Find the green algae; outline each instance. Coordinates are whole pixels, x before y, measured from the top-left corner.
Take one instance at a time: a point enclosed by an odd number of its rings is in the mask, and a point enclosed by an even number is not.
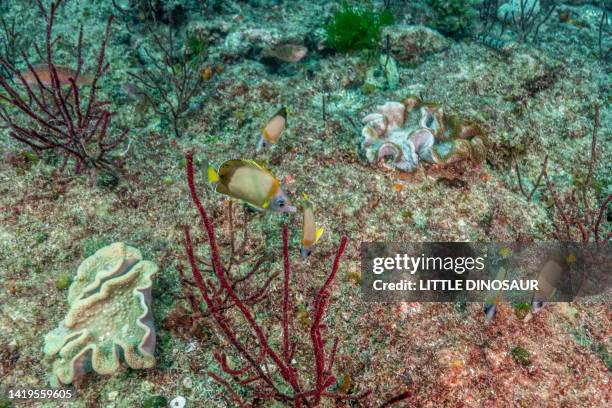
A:
[[[108,239],[101,237],[91,236],[85,240],[82,245],[83,256],[88,257],[94,254],[97,250],[110,244],[111,243]]]
[[[329,23],[325,27],[327,45],[338,51],[343,52],[366,49],[372,49],[377,47],[382,27],[393,23],[393,15],[387,10],[377,13],[365,8],[357,7],[352,7],[346,2],[344,2],[341,9],[336,12]]]
[[[99,172],[96,178],[96,184],[98,187],[102,187],[106,188],[111,189],[115,188],[119,182],[119,178],[115,173],[108,171],[103,170]]]
[[[66,275],[62,275],[56,279],[55,284],[57,289],[59,290],[63,290],[65,289],[71,284],[72,280],[70,276]]]
[[[514,360],[519,364],[523,366],[527,366],[531,365],[530,353],[527,350],[520,346],[516,346],[511,350],[511,354]]]
[[[12,408],[12,406],[11,402],[9,398],[5,396],[0,394],[0,408]]]
[[[152,396],[146,399],[143,404],[143,408],[164,408],[166,407],[168,403],[167,398],[158,395],[156,396]]]
[[[48,238],[48,234],[44,232],[40,232],[36,234],[35,240],[37,244],[41,244],[47,240]]]
[[[514,312],[517,318],[522,319],[520,320],[524,319],[531,310],[531,304],[528,302],[519,302],[515,304],[514,305]]]

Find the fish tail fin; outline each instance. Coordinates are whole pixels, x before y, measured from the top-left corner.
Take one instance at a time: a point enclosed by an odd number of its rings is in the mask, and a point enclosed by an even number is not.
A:
[[[266,143],[265,144],[265,139],[264,135],[265,129],[262,129],[262,133],[259,138],[258,141],[256,148],[256,153],[259,153],[263,151]]]
[[[497,305],[494,303],[486,303],[484,307],[485,321],[486,322],[488,323],[493,320],[497,312]]]
[[[219,175],[215,169],[211,166],[209,166],[207,172],[207,174],[208,182],[213,183],[219,182],[220,180]]]
[[[324,229],[323,227],[319,227],[316,231],[315,239],[315,243],[317,243],[320,239],[320,238],[324,231]]]

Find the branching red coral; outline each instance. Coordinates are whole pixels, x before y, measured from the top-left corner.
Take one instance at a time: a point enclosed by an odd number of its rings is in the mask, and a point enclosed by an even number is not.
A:
[[[612,232],[602,233],[602,228],[605,222],[604,218],[609,204],[612,200],[612,195],[608,195],[597,208],[593,209],[589,203],[589,190],[592,185],[594,167],[597,161],[597,134],[599,126],[599,109],[596,109],[594,120],[588,173],[585,180],[581,184],[581,189],[573,188],[571,192],[562,196],[550,179],[545,161],[542,172],[546,181],[547,189],[551,196],[556,211],[555,234],[556,238],[561,241],[570,241],[587,243],[592,241],[599,245],[608,243],[612,238]]]
[[[9,135],[39,152],[44,151],[60,151],[64,158],[62,170],[71,158],[75,161],[76,172],[92,167],[113,170],[114,166],[108,154],[126,140],[127,130],[113,138],[109,136],[112,113],[106,107],[110,103],[98,100],[97,91],[97,83],[108,67],[104,60],[112,22],[112,15],[108,20],[104,37],[101,42],[96,70],[91,78],[85,78],[82,74],[83,61],[82,57],[83,31],[81,27],[76,47],[77,56],[76,70],[67,74],[64,69],[55,64],[53,50],[58,38],[53,38],[53,28],[57,10],[62,0],[52,3],[48,11],[39,0],[38,5],[47,22],[44,52],[35,44],[35,49],[43,65],[34,66],[23,50],[22,55],[28,71],[20,72],[6,59],[0,56],[0,64],[12,75],[13,79],[0,75],[0,87],[5,93],[0,93],[0,97],[9,107],[0,107],[0,117],[10,130]],[[89,83],[89,96],[83,100],[81,87],[84,82]]]
[[[186,250],[195,283],[214,322],[229,343],[232,356],[231,365],[227,353],[219,350],[213,354],[223,372],[233,379],[233,383],[248,391],[248,398],[281,401],[296,407],[317,407],[323,398],[335,401],[362,400],[370,394],[369,390],[354,395],[337,393],[330,388],[336,384],[336,378],[332,373],[339,339],[334,338],[328,354],[329,339],[325,339],[323,319],[333,283],[340,265],[340,259],[346,247],[347,237],[342,239],[334,260],[331,272],[316,297],[310,330],[311,348],[314,364],[312,368],[301,367],[294,359],[298,342],[290,336],[293,322],[290,287],[291,272],[288,245],[289,237],[287,225],[283,226],[283,257],[284,263],[282,309],[282,338],[279,350],[257,320],[253,311],[231,284],[221,261],[213,224],[200,200],[195,187],[192,154],[187,154],[187,177],[192,199],[199,213],[209,243],[212,268],[215,279],[204,279],[194,251],[192,238],[189,227],[184,228]],[[211,371],[210,376],[227,389],[232,401],[240,406],[252,406],[240,397],[228,380]],[[221,293],[226,294],[232,305],[232,309],[246,324],[250,335],[243,333],[244,326],[237,323],[223,311],[226,305],[222,301]],[[254,341],[245,342],[245,336]]]
[[[257,273],[268,261],[265,255],[261,255],[258,248],[252,249],[253,255],[246,255],[247,249],[251,244],[248,237],[248,228],[249,222],[248,211],[244,210],[244,218],[242,228],[242,242],[237,246],[234,232],[236,227],[233,214],[234,210],[230,200],[227,206],[226,228],[229,233],[229,242],[225,242],[230,249],[222,256],[227,260],[224,266],[230,284],[248,306],[253,306],[267,298],[269,288],[274,279],[279,276],[278,272],[270,275],[263,285],[257,285],[254,281]],[[207,309],[202,307],[199,294],[194,292],[197,287],[193,280],[186,276],[182,265],[177,265],[182,289],[181,294],[174,297],[179,301],[176,308],[165,318],[165,326],[182,337],[189,338],[203,338],[210,325],[210,314]],[[233,304],[227,295],[220,288],[216,293],[219,297],[219,309],[222,313],[232,308]],[[195,258],[206,266],[205,274],[213,273],[211,264],[204,259]],[[248,269],[248,273],[240,273],[243,269]],[[244,266],[251,263],[250,270]],[[182,306],[186,303],[189,309]]]

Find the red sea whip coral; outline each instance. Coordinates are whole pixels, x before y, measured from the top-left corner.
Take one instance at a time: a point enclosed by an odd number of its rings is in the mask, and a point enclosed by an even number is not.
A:
[[[40,152],[46,150],[60,151],[64,157],[62,170],[71,158],[75,161],[76,173],[91,167],[111,170],[115,167],[107,155],[126,139],[127,130],[121,133],[111,140],[109,136],[109,126],[113,113],[106,109],[109,102],[99,101],[97,97],[97,83],[109,66],[104,63],[106,46],[109,40],[112,16],[109,18],[98,56],[96,71],[91,79],[89,94],[84,102],[81,96],[81,90],[78,85],[82,76],[83,60],[81,56],[83,36],[82,27],[79,34],[76,50],[77,67],[73,74],[66,80],[61,74],[61,68],[54,63],[53,48],[59,38],[53,38],[52,32],[57,10],[62,0],[52,3],[49,10],[38,0],[38,6],[47,22],[45,50],[35,46],[36,53],[43,63],[42,67],[49,77],[49,81],[40,74],[41,66],[34,67],[23,50],[21,54],[28,69],[25,73],[20,72],[8,61],[0,57],[0,64],[13,75],[15,83],[0,74],[0,87],[6,94],[0,94],[0,98],[15,109],[0,107],[0,117],[8,126],[10,136]]]
[[[293,318],[290,308],[290,267],[288,245],[288,225],[283,226],[283,247],[284,273],[282,307],[282,351],[277,351],[264,332],[264,328],[257,322],[254,313],[235,291],[228,279],[225,269],[222,265],[215,236],[214,227],[197,194],[194,179],[192,154],[187,154],[187,177],[192,198],[203,222],[203,228],[208,238],[212,267],[217,283],[203,277],[195,255],[189,227],[184,228],[186,249],[196,286],[205,302],[212,318],[229,343],[231,349],[243,366],[238,368],[231,366],[228,362],[227,354],[219,350],[215,352],[215,358],[224,372],[238,384],[247,389],[251,398],[274,400],[289,403],[296,407],[317,407],[323,399],[339,400],[361,400],[370,394],[370,390],[355,395],[341,394],[328,390],[337,383],[332,373],[339,339],[334,338],[330,351],[325,350],[327,343],[322,332],[324,328],[322,321],[329,298],[331,287],[339,268],[340,260],[346,246],[347,238],[343,237],[335,257],[331,272],[316,297],[310,330],[311,352],[314,358],[314,363],[311,369],[299,370],[294,357],[298,345],[291,337],[291,329]],[[224,312],[223,296],[217,296],[221,292],[231,300],[236,311],[244,320],[249,330],[254,337],[257,347],[248,346],[238,338],[238,326]],[[209,371],[211,377],[227,388],[231,399],[240,406],[251,406],[234,391],[230,383],[220,375]]]

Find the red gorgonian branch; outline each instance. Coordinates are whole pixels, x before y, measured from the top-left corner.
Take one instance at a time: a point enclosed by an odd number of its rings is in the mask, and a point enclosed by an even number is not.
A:
[[[606,213],[609,205],[612,201],[612,195],[608,195],[595,209],[590,205],[588,197],[592,186],[594,168],[597,162],[597,135],[599,127],[599,108],[596,108],[594,118],[589,165],[586,178],[581,184],[579,189],[573,188],[569,193],[562,196],[551,180],[547,170],[546,162],[544,162],[542,172],[556,212],[555,226],[555,238],[561,241],[569,241],[586,243],[593,242],[599,246],[607,245],[612,238],[612,231],[605,232],[604,228],[606,221]]]
[[[226,376],[209,371],[211,378],[228,389],[228,398],[238,406],[249,407],[253,406],[232,387],[237,385],[248,392],[248,399],[274,400],[289,404],[295,407],[316,407],[325,399],[333,401],[355,401],[362,400],[370,395],[370,389],[358,394],[341,394],[331,388],[336,385],[336,377],[332,374],[339,340],[335,336],[332,341],[324,334],[323,318],[329,299],[331,288],[340,266],[340,259],[346,247],[347,238],[343,237],[336,253],[331,272],[316,296],[310,329],[310,347],[313,363],[304,362],[301,366],[296,360],[297,342],[291,334],[294,316],[291,312],[291,273],[288,244],[289,237],[287,224],[283,228],[283,267],[282,326],[281,340],[273,341],[258,321],[252,309],[234,288],[221,261],[213,224],[197,194],[195,185],[192,154],[187,154],[187,177],[192,199],[200,215],[203,230],[207,236],[214,279],[204,279],[194,249],[189,226],[184,228],[186,250],[195,283],[216,326],[227,341],[232,359],[230,364],[227,352],[216,350],[214,356]],[[238,323],[227,312],[227,304],[221,301],[226,297],[231,301],[233,312],[247,325]],[[397,401],[408,398],[410,393],[403,393]],[[230,382],[225,376],[231,377]]]
[[[98,81],[108,69],[108,64],[104,62],[106,49],[109,39],[113,16],[109,17],[99,51],[95,73],[90,78],[82,75],[83,61],[82,57],[83,31],[81,26],[76,46],[76,70],[62,68],[55,63],[53,49],[59,37],[53,38],[53,28],[58,8],[63,0],[52,2],[48,11],[44,6],[41,0],[37,0],[38,6],[46,20],[46,36],[44,49],[34,46],[41,63],[33,65],[24,51],[20,52],[28,70],[20,71],[10,62],[0,55],[0,64],[12,77],[0,75],[0,99],[6,103],[7,107],[0,106],[0,119],[6,123],[11,137],[29,146],[39,153],[43,151],[56,151],[63,155],[62,171],[70,159],[74,159],[76,173],[88,168],[102,168],[113,171],[115,166],[108,154],[126,140],[127,129],[114,137],[109,136],[112,113],[107,108],[109,102],[97,100]],[[84,84],[89,86],[89,92],[86,98],[82,97]]]

